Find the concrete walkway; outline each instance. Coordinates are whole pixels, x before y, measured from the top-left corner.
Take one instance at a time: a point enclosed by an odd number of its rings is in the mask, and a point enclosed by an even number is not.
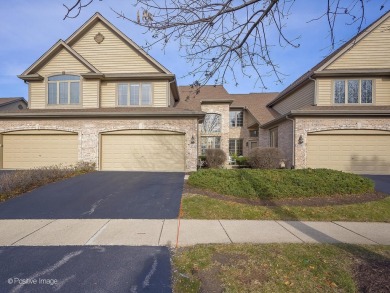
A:
[[[390,245],[390,223],[335,222],[279,221],[225,220],[180,220],[179,246],[210,243],[340,243],[363,244],[381,244]],[[114,219],[110,220],[104,219],[75,219],[65,220],[0,220],[0,246],[52,246],[75,245],[116,245],[139,246],[176,246],[178,225],[178,220],[144,220],[132,219],[128,220]]]

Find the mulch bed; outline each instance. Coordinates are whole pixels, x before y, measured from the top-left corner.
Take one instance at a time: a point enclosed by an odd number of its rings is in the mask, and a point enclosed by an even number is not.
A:
[[[390,259],[367,259],[365,260],[359,260],[354,269],[354,276],[358,286],[359,292],[369,293],[384,293],[390,292],[390,278],[389,280],[390,272]]]
[[[215,192],[204,189],[199,188],[190,186],[186,181],[183,188],[183,194],[197,194],[207,196],[216,199],[233,202],[258,206],[304,206],[317,207],[333,205],[342,205],[359,203],[363,203],[372,201],[376,201],[384,198],[388,196],[387,194],[376,192],[358,195],[337,195],[330,197],[323,197],[301,198],[277,199],[273,200],[265,199],[248,199],[225,195],[219,194]]]

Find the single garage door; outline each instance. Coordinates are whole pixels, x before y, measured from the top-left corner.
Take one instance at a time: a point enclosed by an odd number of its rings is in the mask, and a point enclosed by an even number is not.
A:
[[[2,134],[2,150],[3,164],[2,168],[7,169],[26,169],[54,165],[69,165],[77,163],[78,159],[78,138],[77,134],[59,131],[48,131],[43,130],[39,131],[19,131]]]
[[[164,131],[138,130],[132,131],[119,131],[102,134],[101,139],[101,170],[121,170],[144,171],[185,171],[184,134]]]
[[[338,130],[336,131],[328,131],[309,134],[307,140],[307,167],[312,168],[327,168],[356,173],[361,174],[390,174],[390,132],[384,131],[356,130]]]

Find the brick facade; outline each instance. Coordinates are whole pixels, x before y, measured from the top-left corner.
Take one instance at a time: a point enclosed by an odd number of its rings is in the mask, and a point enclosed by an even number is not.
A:
[[[315,132],[329,130],[383,130],[390,131],[390,119],[382,118],[375,119],[369,118],[323,118],[319,119],[311,118],[296,118],[295,131],[295,166],[298,168],[307,168],[307,134]],[[303,143],[299,145],[298,140],[302,134]]]
[[[111,131],[136,129],[137,130],[143,129],[156,130],[164,130],[185,133],[185,139],[186,171],[196,171],[197,167],[197,132],[198,122],[196,118],[179,118],[175,119],[171,118],[161,119],[156,118],[138,119],[113,119],[109,118],[85,119],[70,119],[62,118],[60,119],[23,119],[2,120],[0,123],[0,133],[21,130],[55,130],[68,131],[78,133],[79,137],[79,146],[78,157],[80,161],[95,162],[99,170],[100,168],[99,164],[100,140],[100,134]],[[192,137],[195,139],[195,144],[191,143]]]

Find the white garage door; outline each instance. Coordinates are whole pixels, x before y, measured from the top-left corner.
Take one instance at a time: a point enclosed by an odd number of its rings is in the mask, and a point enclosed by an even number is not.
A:
[[[334,131],[321,132],[313,134],[309,134],[307,140],[307,167],[312,168],[326,168],[361,174],[390,174],[390,132],[382,131],[352,130],[338,130]]]
[[[164,131],[151,131],[146,130],[142,131],[121,131],[104,134],[101,137],[101,170],[121,170],[144,171],[185,171],[185,165],[184,140],[184,134],[173,133]]]
[[[77,134],[57,131],[20,131],[8,133],[2,135],[2,145],[3,169],[25,169],[55,165],[67,165],[76,164],[78,160],[78,138]]]

